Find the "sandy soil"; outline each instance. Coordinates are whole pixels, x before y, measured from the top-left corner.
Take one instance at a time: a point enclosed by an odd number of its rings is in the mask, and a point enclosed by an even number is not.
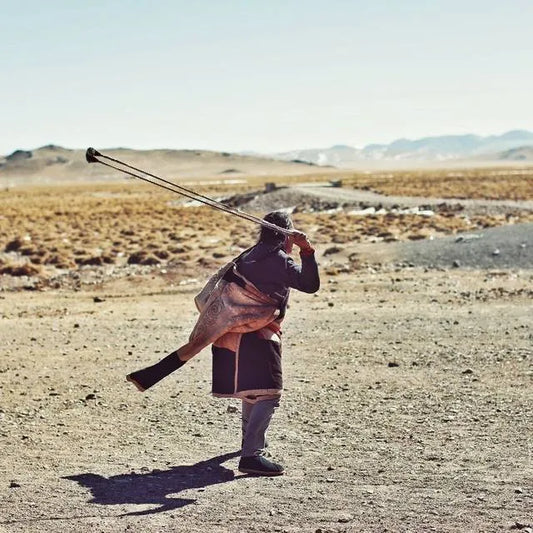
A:
[[[210,354],[206,351],[144,395],[125,382],[125,374],[163,356],[185,340],[197,316],[192,300],[210,272],[253,241],[250,227],[200,209],[176,205],[166,196],[120,185],[116,187],[17,189],[0,192],[0,434],[0,532],[200,531],[211,532],[458,532],[531,531],[533,527],[533,372],[531,207],[527,204],[489,203],[432,206],[433,213],[424,213],[428,199],[420,198],[413,213],[375,198],[375,214],[349,214],[372,200],[343,189],[311,201],[300,190],[295,220],[316,242],[323,283],[317,295],[294,294],[284,329],[285,393],[269,434],[271,455],[286,466],[287,474],[275,480],[245,476],[236,471],[240,441],[240,407],[237,401],[215,399],[210,396]],[[256,198],[256,210],[294,205],[295,195],[288,189]],[[338,207],[350,194],[356,205]],[[417,179],[404,192],[419,190]],[[497,184],[505,193],[507,178]],[[518,202],[532,202],[528,194]]]
[[[0,297],[0,329],[3,347],[1,392],[0,529],[7,531],[312,531],[500,531],[531,523],[533,481],[531,435],[533,400],[531,389],[531,270],[490,274],[482,271],[425,271],[416,267],[327,278],[317,296],[295,294],[284,329],[286,386],[284,400],[271,426],[271,453],[287,466],[285,477],[266,480],[237,474],[239,439],[239,404],[210,397],[210,355],[205,352],[149,392],[141,395],[123,380],[125,373],[160,357],[183,341],[195,318],[191,300],[200,284],[170,286],[162,276],[136,283],[119,281],[88,291],[5,292]]]

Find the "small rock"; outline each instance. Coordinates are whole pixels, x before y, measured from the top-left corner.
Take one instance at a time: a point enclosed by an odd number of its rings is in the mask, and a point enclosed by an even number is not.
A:
[[[456,260],[454,260],[452,264],[454,268],[457,268],[461,266],[461,265],[460,261]]]
[[[394,361],[390,361],[388,364],[388,367],[399,367],[400,365],[399,363]]]
[[[524,492],[524,490],[520,487],[518,487],[513,491],[518,494],[523,494]]]
[[[17,482],[12,480],[10,483],[9,488],[18,488],[22,486]]]
[[[462,374],[466,375],[470,375],[473,374],[473,370],[469,368],[468,368],[464,370],[463,370]]]
[[[492,255],[496,256],[499,255],[500,255],[500,251],[499,249],[495,249],[492,253]]]
[[[105,301],[106,300],[98,296],[96,296],[93,298],[93,302],[97,303],[101,303]]]
[[[353,520],[353,516],[351,515],[347,515],[340,517],[338,520],[339,523],[347,523],[352,521]]]
[[[328,302],[328,306],[331,307],[335,306],[334,305],[334,302]]]
[[[85,400],[92,400],[96,399],[96,395],[94,393],[90,393],[86,395]]]
[[[334,246],[327,248],[323,253],[324,257],[325,256],[341,252],[345,248],[343,248],[339,246]]]
[[[237,407],[232,405],[228,405],[227,409],[227,413],[236,413],[238,412],[238,408]]]
[[[514,521],[516,522],[509,528],[515,530],[516,529],[521,530],[525,533],[532,533],[533,529],[531,524],[522,523],[518,521]]]

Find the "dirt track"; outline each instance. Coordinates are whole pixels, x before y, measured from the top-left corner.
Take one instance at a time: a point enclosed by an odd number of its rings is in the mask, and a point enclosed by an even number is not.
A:
[[[328,199],[339,202],[370,205],[377,205],[389,208],[394,206],[409,207],[427,206],[433,208],[445,204],[460,205],[467,213],[502,212],[517,211],[521,210],[528,211],[533,211],[533,201],[494,200],[480,199],[450,198],[436,198],[405,196],[393,196],[381,194],[367,190],[344,188],[338,188],[325,185],[308,184],[304,186],[300,185],[293,188],[303,194],[315,196],[323,200]]]
[[[219,531],[353,531],[504,531],[533,522],[532,415],[531,270],[491,273],[473,270],[426,271],[415,267],[377,272],[368,269],[354,274],[326,278],[318,296],[294,295],[285,328],[285,396],[270,429],[271,454],[285,464],[288,473],[282,478],[264,479],[238,475],[235,468],[240,440],[238,403],[210,398],[210,357],[207,351],[148,393],[140,394],[124,381],[124,373],[160,357],[186,337],[195,315],[191,301],[199,284],[171,286],[164,277],[147,277],[138,284],[121,280],[91,291],[9,292],[0,294],[1,386],[0,531],[16,532]]]

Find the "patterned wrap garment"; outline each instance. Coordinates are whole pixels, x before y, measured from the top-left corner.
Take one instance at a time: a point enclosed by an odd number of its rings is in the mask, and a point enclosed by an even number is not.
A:
[[[281,323],[285,314],[291,288],[308,293],[315,293],[320,287],[318,267],[313,253],[300,253],[301,265],[297,264],[283,249],[281,245],[273,245],[260,242],[241,255],[230,268],[226,269],[221,280],[238,291],[238,288],[251,299],[262,303],[266,312],[255,323],[256,329],[245,331],[241,328],[232,328],[212,343],[212,394],[219,397],[229,397],[246,398],[250,401],[260,398],[280,396],[283,387],[281,357],[282,353],[281,338]],[[265,324],[266,316],[272,309],[276,310]],[[237,313],[248,314],[244,305]],[[254,321],[248,321],[247,326],[253,327]],[[218,310],[223,315],[228,310]]]

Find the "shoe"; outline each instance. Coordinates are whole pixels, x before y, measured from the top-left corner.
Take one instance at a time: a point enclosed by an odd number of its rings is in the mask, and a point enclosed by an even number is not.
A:
[[[249,457],[241,457],[238,467],[238,470],[243,473],[252,474],[262,476],[276,476],[284,474],[284,469],[282,465],[270,461],[263,456],[251,456]]]

